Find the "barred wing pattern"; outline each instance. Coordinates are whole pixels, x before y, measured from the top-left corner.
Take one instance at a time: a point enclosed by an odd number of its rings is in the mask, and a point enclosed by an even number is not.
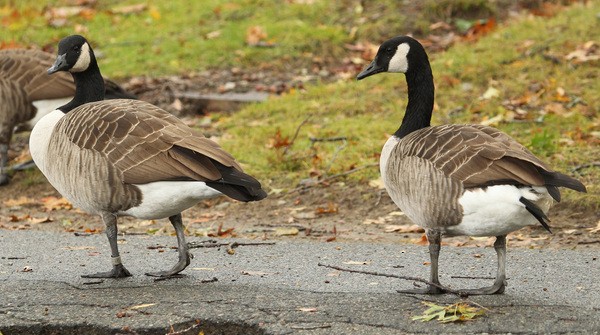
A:
[[[0,51],[0,75],[5,79],[19,83],[26,91],[30,101],[46,99],[54,99],[72,96],[75,94],[75,85],[70,74],[66,72],[58,73],[51,76],[47,74],[47,70],[54,62],[55,57],[51,54],[38,50],[16,49],[9,49]]]
[[[543,163],[524,147],[507,135],[493,128],[479,125],[443,125],[420,129],[406,136],[396,148],[400,152],[394,153],[402,157],[416,156],[431,162],[435,167],[443,172],[445,176],[461,182],[465,188],[486,186],[503,183],[541,186],[545,184],[543,176],[538,169],[549,170]]]
[[[82,149],[89,149],[98,155],[105,156],[125,183],[138,184],[164,180],[197,180],[202,181],[221,179],[221,174],[210,159],[214,159],[224,165],[241,171],[241,168],[232,156],[223,150],[214,142],[195,132],[181,121],[167,112],[149,103],[133,100],[116,99],[86,104],[67,114],[57,125],[54,131],[64,133],[71,142]]]

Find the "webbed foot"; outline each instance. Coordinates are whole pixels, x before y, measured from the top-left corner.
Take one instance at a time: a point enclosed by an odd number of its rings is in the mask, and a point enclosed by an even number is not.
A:
[[[121,264],[117,264],[119,265],[114,265],[112,270],[107,272],[99,272],[94,274],[84,275],[80,276],[83,278],[122,278],[131,276],[130,272]]]
[[[465,296],[472,295],[484,295],[503,294],[505,290],[507,284],[506,280],[502,279],[503,280],[496,280],[492,286],[475,289],[463,289],[459,290],[460,294]]]
[[[158,277],[170,277],[175,275],[182,271],[190,264],[190,259],[194,257],[187,250],[183,256],[180,253],[180,258],[179,260],[172,269],[166,271],[150,272],[146,273],[147,276]]]
[[[425,286],[427,287],[422,288],[418,288],[403,290],[397,290],[398,293],[407,294],[422,294],[437,295],[447,293],[447,291],[439,287],[430,285]]]

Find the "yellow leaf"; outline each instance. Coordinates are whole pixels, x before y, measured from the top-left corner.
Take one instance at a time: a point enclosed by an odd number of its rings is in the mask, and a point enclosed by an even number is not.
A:
[[[153,6],[150,6],[149,11],[150,16],[155,20],[159,20],[161,17],[160,11],[159,11],[157,7]]]
[[[299,231],[297,228],[293,227],[279,227],[275,228],[275,235],[278,236],[291,236],[296,235],[300,232]]]
[[[27,219],[30,223],[35,224],[51,222],[53,221],[50,217],[36,218],[31,217]]]

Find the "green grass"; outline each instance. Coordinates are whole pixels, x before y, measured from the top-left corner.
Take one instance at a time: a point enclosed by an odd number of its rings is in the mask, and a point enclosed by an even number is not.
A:
[[[380,26],[376,20],[359,25],[354,22],[360,15],[361,11],[355,10],[356,2],[347,0],[337,2],[318,0],[311,4],[272,0],[209,0],[197,1],[177,0],[165,1],[113,0],[99,1],[92,15],[87,17],[77,16],[69,18],[68,23],[61,27],[51,27],[45,17],[43,7],[53,8],[68,5],[73,1],[43,0],[35,2],[0,0],[0,22],[3,33],[0,41],[11,41],[23,46],[43,46],[47,49],[54,49],[60,38],[75,33],[80,29],[101,56],[100,64],[104,75],[117,78],[138,75],[155,76],[169,74],[178,74],[208,69],[233,67],[291,69],[297,66],[310,67],[314,56],[325,55],[342,57],[345,52],[344,45],[372,30],[372,26]],[[261,26],[267,34],[266,42],[274,43],[276,47],[254,47],[246,44],[247,29],[254,26]],[[129,15],[115,14],[110,10],[115,8],[138,3],[147,4],[147,10]],[[393,4],[393,0],[379,2],[379,7]],[[402,21],[402,14],[395,14],[396,19]],[[218,36],[209,38],[210,34],[218,31]],[[352,25],[358,29],[353,33],[349,30]]]
[[[73,0],[52,0],[26,1],[0,0],[0,27],[3,31],[0,42],[12,42],[22,46],[40,46],[52,51],[62,37],[75,33],[85,35],[91,42],[99,57],[103,74],[115,78],[145,75],[153,76],[184,73],[208,69],[237,67],[248,68],[267,68],[285,71],[301,68],[310,69],[321,64],[314,59],[336,60],[348,55],[344,44],[365,41],[377,41],[395,34],[428,31],[429,23],[444,19],[450,20],[449,15],[467,18],[484,18],[498,11],[498,7],[517,0],[504,0],[492,3],[483,0],[437,1],[429,0],[407,6],[396,0],[386,0],[363,2],[352,0],[329,1],[315,0],[306,4],[301,1],[255,0],[208,0],[198,1],[176,0],[165,1],[137,0],[99,0],[90,15],[70,16],[64,25],[58,27],[49,23],[47,10],[73,5]],[[274,43],[274,47],[254,47],[246,44],[247,29],[254,26],[261,26],[267,34],[266,41]],[[146,10],[128,15],[114,13],[113,9],[135,4],[147,4]]]
[[[436,106],[432,124],[453,123],[478,123],[487,118],[510,113],[501,103],[523,96],[531,85],[542,85],[544,90],[536,107],[524,106],[528,111],[528,119],[523,122],[501,122],[495,126],[511,135],[556,169],[572,175],[574,166],[600,159],[600,139],[590,134],[600,131],[600,82],[597,78],[597,61],[574,65],[564,60],[564,56],[589,40],[599,41],[597,13],[600,9],[600,4],[595,3],[588,7],[576,5],[552,18],[525,18],[501,28],[477,42],[460,44],[441,54],[432,55],[432,65],[436,82]],[[352,80],[329,85],[311,87],[305,92],[298,92],[249,107],[225,120],[221,124],[227,134],[221,143],[244,163],[247,169],[274,187],[294,187],[299,180],[306,178],[312,173],[333,174],[377,162],[377,155],[386,139],[399,126],[406,103],[406,86],[402,74],[383,74],[358,82]],[[600,208],[600,171],[596,168],[582,170],[583,176],[578,176],[588,187],[588,195],[565,191],[565,200],[576,202],[586,207]],[[565,115],[542,115],[541,111],[547,104],[555,102],[556,91],[560,86],[568,96],[581,98],[587,105],[578,104],[567,109]],[[300,129],[299,135],[287,154],[283,155],[283,148],[271,148],[269,144],[279,129],[283,137],[292,138],[297,128],[310,116],[309,120]],[[339,143],[327,144],[319,143],[316,148],[311,147],[310,137],[326,138],[342,136],[348,137],[348,145],[333,159]],[[559,65],[544,58],[543,53],[525,56],[527,41],[534,41],[531,47],[539,47],[562,60]],[[349,179],[368,180],[378,177],[378,168],[371,168],[352,174]],[[500,91],[499,97],[486,100],[477,100],[491,85]],[[471,83],[472,90],[464,90],[463,83]],[[331,165],[331,171],[324,170]]]

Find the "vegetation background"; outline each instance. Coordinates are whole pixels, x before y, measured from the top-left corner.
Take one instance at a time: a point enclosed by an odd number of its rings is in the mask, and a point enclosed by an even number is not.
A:
[[[74,32],[86,36],[94,47],[103,73],[139,93],[159,84],[164,97],[156,104],[185,116],[186,121],[215,139],[268,187],[275,202],[304,188],[315,188],[319,192],[335,186],[347,193],[362,193],[355,206],[369,199],[368,192],[381,195],[376,165],[382,144],[399,126],[406,103],[406,86],[402,75],[380,75],[357,83],[353,78],[372,59],[380,42],[398,34],[410,34],[421,40],[429,52],[436,83],[436,103],[432,123],[479,123],[495,126],[517,139],[555,169],[577,177],[588,187],[588,195],[565,190],[563,205],[556,208],[568,217],[577,212],[593,224],[600,219],[600,84],[598,67],[600,56],[600,1],[484,0],[363,1],[275,0],[140,1],[58,0],[20,1],[0,0],[0,48],[27,47],[54,52],[59,39]],[[268,101],[249,105],[236,112],[196,114],[186,108],[172,91],[181,89],[220,92],[252,90],[271,93]],[[40,173],[35,171],[16,177],[13,192],[23,192],[28,198],[46,184]],[[25,133],[12,151],[13,163],[26,160]],[[332,196],[317,214],[336,213],[344,207]],[[18,195],[13,193],[4,204]]]

